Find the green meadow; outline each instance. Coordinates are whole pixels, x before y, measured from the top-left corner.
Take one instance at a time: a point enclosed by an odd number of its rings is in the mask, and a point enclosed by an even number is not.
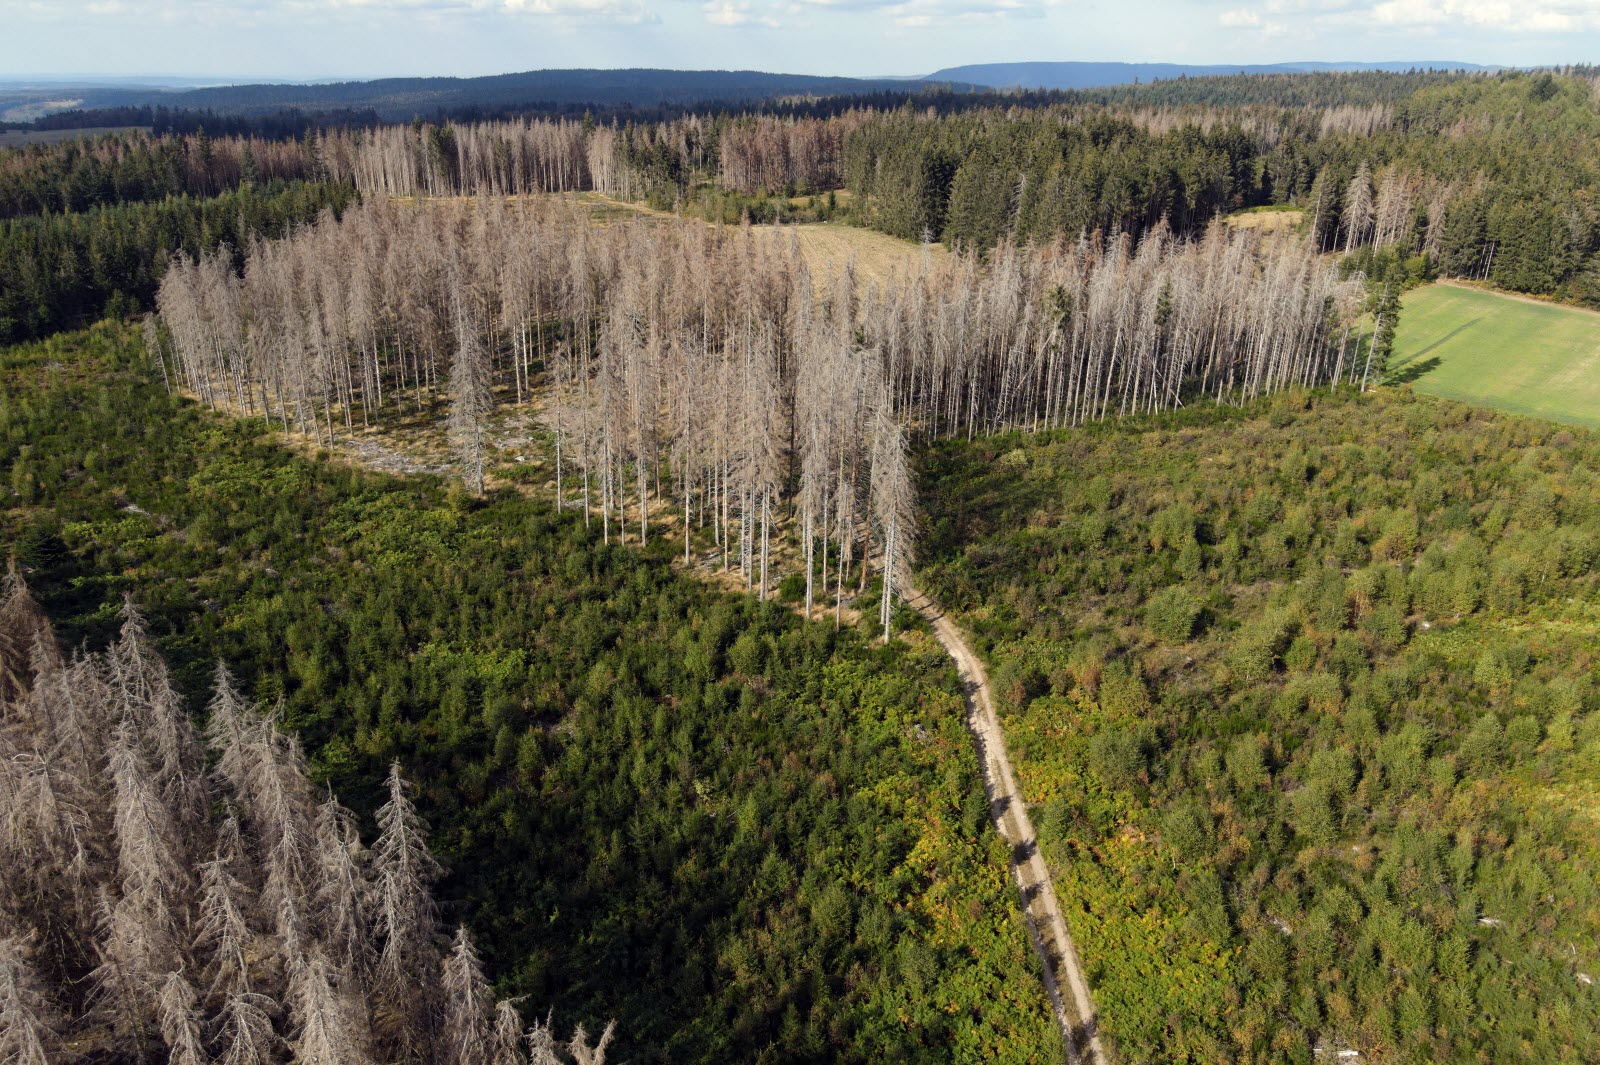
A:
[[[1388,379],[1392,382],[1409,382],[1420,392],[1578,425],[1600,426],[1600,314],[1554,305],[1548,305],[1498,293],[1449,285],[1430,285],[1406,296]]]

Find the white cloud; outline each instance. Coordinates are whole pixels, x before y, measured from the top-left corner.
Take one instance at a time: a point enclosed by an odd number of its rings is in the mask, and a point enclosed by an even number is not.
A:
[[[1268,0],[1264,3],[1222,11],[1217,20],[1223,28],[1254,29],[1271,36],[1297,24],[1300,29],[1343,27],[1361,29],[1425,31],[1454,29],[1530,35],[1568,33],[1600,29],[1600,0]]]
[[[1014,18],[1041,18],[1049,8],[1056,6],[1059,0],[789,0],[786,6],[794,11],[815,13],[817,9],[836,11],[866,11],[882,13],[897,24],[908,28],[943,27],[955,20],[968,21],[975,19]]]
[[[1462,25],[1515,33],[1558,33],[1600,28],[1600,6],[1592,0],[1524,0],[1514,3],[1503,0],[1383,0],[1371,8],[1372,18],[1380,24],[1405,27]]]
[[[759,14],[754,11],[750,0],[708,0],[701,6],[707,20],[717,26],[732,27],[756,25],[768,28],[776,28],[780,24],[777,18],[770,14]]]
[[[596,22],[628,25],[658,22],[660,18],[646,0],[57,0],[48,4],[29,2],[29,12],[66,19],[81,17],[156,19],[172,22],[194,19],[210,22],[220,18],[234,18],[247,25],[275,17],[302,19],[329,13],[369,16],[394,15],[433,17],[469,15],[503,15],[539,17],[569,22]]]

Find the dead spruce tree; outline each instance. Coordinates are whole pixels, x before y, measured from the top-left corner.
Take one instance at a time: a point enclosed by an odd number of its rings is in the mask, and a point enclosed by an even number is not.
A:
[[[50,1065],[66,1024],[55,1009],[34,970],[22,941],[15,937],[0,938],[0,1060],[11,1065]]]
[[[448,426],[467,484],[475,494],[482,495],[484,490],[485,441],[488,417],[493,408],[490,373],[486,350],[476,324],[457,298],[455,312],[455,349],[449,373],[450,400]]]
[[[913,556],[915,520],[914,491],[904,429],[885,401],[878,405],[873,432],[874,448],[871,492],[874,514],[880,526],[882,549],[882,590],[880,618],[885,644],[890,639],[893,601],[897,588],[907,587]]]
[[[439,1038],[440,1060],[444,1065],[490,1065],[494,1039],[492,1024],[494,1005],[493,996],[469,934],[463,925],[457,931],[451,951],[444,961],[442,978],[443,1010]]]
[[[427,849],[425,825],[410,800],[398,763],[392,765],[387,784],[389,799],[378,811],[379,836],[373,848],[370,923],[378,943],[373,986],[377,1007],[373,1023],[381,1045],[391,1059],[406,1061],[430,1061],[435,1050],[435,1014],[439,1003],[438,984],[437,918],[431,889],[443,871]]]
[[[331,796],[316,804],[299,746],[274,728],[271,716],[244,700],[227,669],[218,666],[205,730],[213,771],[205,775],[186,719],[144,618],[128,603],[122,632],[107,651],[66,662],[55,647],[48,623],[19,577],[8,583],[0,621],[12,636],[0,654],[18,655],[16,633],[32,634],[29,666],[9,665],[15,685],[0,703],[0,1061],[33,1064],[86,1059],[114,1065],[167,1061],[183,1065],[272,1065],[417,1061],[512,1065],[556,1043],[546,1024],[524,1026],[514,1003],[496,1002],[465,928],[443,959],[432,888],[439,871],[426,846],[427,831],[395,766],[372,853],[362,849],[353,816]],[[563,1051],[596,1062],[605,1051],[579,1032]]]

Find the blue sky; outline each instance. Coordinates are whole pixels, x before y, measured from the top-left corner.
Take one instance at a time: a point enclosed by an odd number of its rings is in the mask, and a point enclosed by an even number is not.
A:
[[[1600,0],[866,0],[0,0],[7,54],[0,76],[77,73],[203,75],[229,79],[474,75],[550,67],[619,67],[731,68],[842,75],[919,74],[962,63],[1055,60],[1107,60],[1230,63],[1319,60],[1453,60],[1524,65],[1600,60]]]

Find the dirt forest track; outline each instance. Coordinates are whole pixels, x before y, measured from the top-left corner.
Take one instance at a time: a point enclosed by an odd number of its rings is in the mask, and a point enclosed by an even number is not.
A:
[[[1011,849],[1011,864],[1020,894],[1030,938],[1042,962],[1045,987],[1065,1041],[1068,1061],[1080,1065],[1104,1065],[1107,1061],[1098,1038],[1096,1013],[1090,990],[1060,907],[1008,754],[985,669],[956,626],[937,603],[919,592],[909,591],[906,598],[930,624],[935,635],[957,666],[967,706],[967,723],[977,746],[992,818],[999,833]]]

